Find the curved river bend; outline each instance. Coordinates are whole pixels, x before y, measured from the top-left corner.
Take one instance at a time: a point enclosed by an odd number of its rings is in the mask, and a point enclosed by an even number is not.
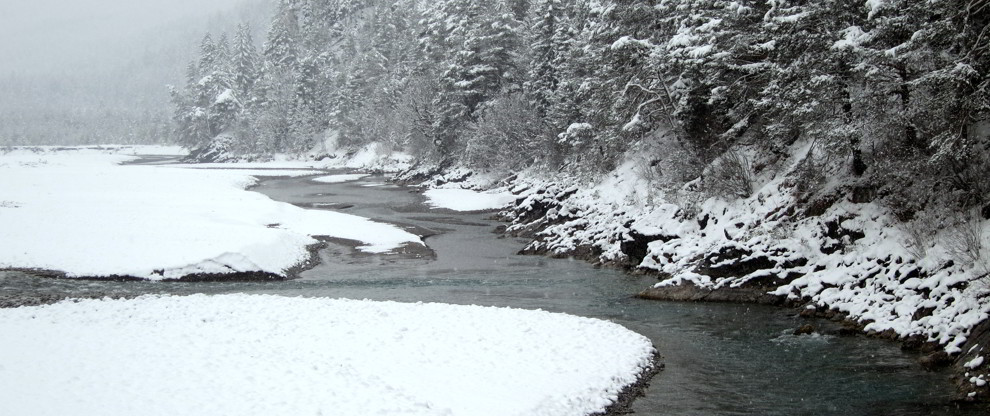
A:
[[[274,199],[316,209],[333,209],[396,224],[423,235],[433,251],[386,255],[360,254],[344,243],[332,243],[320,254],[324,262],[295,280],[280,282],[188,283],[75,281],[38,278],[14,272],[0,272],[0,292],[29,296],[61,296],[216,293],[238,292],[404,301],[421,301],[488,305],[547,310],[612,320],[651,338],[662,355],[666,366],[632,408],[639,415],[975,415],[975,409],[959,409],[949,403],[954,392],[946,373],[926,373],[916,363],[917,355],[900,351],[898,344],[861,337],[843,337],[826,335],[794,336],[791,331],[806,322],[791,310],[752,305],[658,302],[631,297],[654,281],[648,277],[628,275],[616,270],[594,268],[583,262],[514,255],[526,241],[492,235],[496,223],[486,218],[491,215],[430,210],[422,205],[423,197],[410,189],[384,184],[382,177],[371,177],[355,182],[336,184],[315,183],[305,178],[270,178],[254,189]]]

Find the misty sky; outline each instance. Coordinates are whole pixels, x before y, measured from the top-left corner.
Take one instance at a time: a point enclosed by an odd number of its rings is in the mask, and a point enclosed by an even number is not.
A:
[[[232,7],[243,0],[0,0],[0,73],[19,72],[64,72],[102,66],[102,61],[109,60],[160,29],[172,23],[198,16],[207,16]]]

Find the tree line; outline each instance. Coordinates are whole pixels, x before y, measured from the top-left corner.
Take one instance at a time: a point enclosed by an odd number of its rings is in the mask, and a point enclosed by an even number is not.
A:
[[[189,64],[186,86],[172,90],[178,136],[184,144],[195,149],[221,141],[232,153],[257,155],[309,151],[331,135],[344,147],[376,142],[414,153],[422,163],[443,167],[456,165],[508,172],[530,167],[594,176],[614,169],[625,153],[641,148],[657,153],[652,168],[676,187],[708,175],[758,175],[764,168],[777,169],[796,143],[812,143],[801,160],[804,183],[838,171],[902,208],[907,219],[928,203],[937,189],[946,203],[967,207],[985,204],[990,185],[985,177],[990,129],[990,5],[984,0],[751,0],[437,0],[281,0],[260,51],[244,25],[229,41],[226,35],[204,37],[199,61]],[[745,197],[744,186],[728,191]]]

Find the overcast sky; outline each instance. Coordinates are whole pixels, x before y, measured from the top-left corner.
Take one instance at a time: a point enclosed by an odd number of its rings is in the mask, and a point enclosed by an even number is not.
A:
[[[73,65],[88,67],[99,66],[101,61],[113,57],[156,30],[177,22],[200,16],[209,16],[232,7],[244,0],[0,0],[0,74],[15,71],[59,72],[76,70]]]

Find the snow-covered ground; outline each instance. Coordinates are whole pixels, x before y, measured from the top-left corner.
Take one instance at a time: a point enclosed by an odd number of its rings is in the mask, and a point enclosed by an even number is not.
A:
[[[280,297],[264,295],[193,296],[185,297],[144,297],[123,301],[95,300],[66,301],[53,305],[0,310],[0,333],[7,334],[0,343],[0,398],[4,414],[19,415],[319,415],[441,415],[490,416],[586,415],[602,411],[652,363],[653,347],[648,339],[611,322],[547,312],[485,307]]]
[[[492,191],[484,192],[465,189],[431,189],[424,192],[424,196],[428,197],[427,204],[433,207],[438,208],[450,209],[457,211],[477,211],[499,209],[507,207],[515,201],[516,196],[508,192],[496,192]]]
[[[336,175],[331,175],[323,176],[312,179],[314,181],[324,183],[339,183],[355,181],[359,180],[368,176],[370,176],[366,174],[340,174]]]
[[[380,253],[408,244],[422,244],[418,237],[391,225],[377,223],[361,217],[328,211],[305,210],[244,189],[257,181],[252,175],[269,175],[293,172],[235,170],[177,169],[173,167],[117,165],[135,157],[124,155],[154,152],[152,148],[133,151],[85,149],[59,150],[16,150],[0,155],[0,200],[0,268],[30,268],[64,271],[70,276],[100,276],[123,275],[152,279],[176,278],[195,273],[267,272],[281,274],[310,257],[306,247],[317,242],[313,236],[327,236],[359,241],[361,250]]]

